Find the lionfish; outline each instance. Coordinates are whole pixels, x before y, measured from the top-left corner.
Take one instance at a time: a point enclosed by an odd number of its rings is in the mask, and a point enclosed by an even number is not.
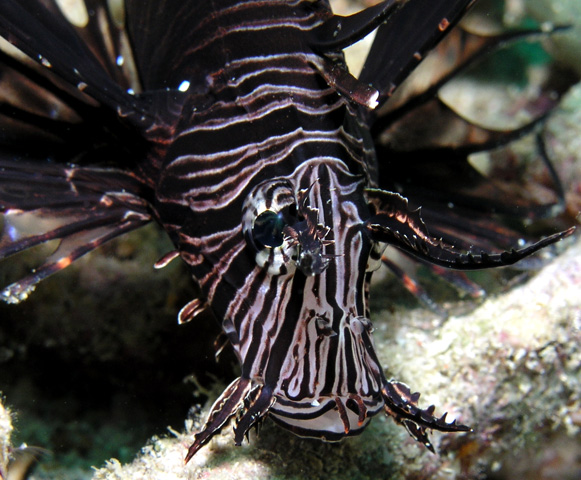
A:
[[[380,410],[406,428],[412,437],[432,450],[427,430],[466,431],[470,428],[417,405],[419,396],[402,383],[387,379],[374,349],[367,295],[372,274],[384,261],[398,272],[398,263],[383,252],[388,245],[424,263],[460,271],[510,265],[572,233],[572,228],[518,249],[502,251],[499,245],[518,241],[517,233],[493,223],[491,210],[533,212],[535,208],[515,194],[502,197],[494,184],[467,162],[469,153],[486,150],[516,135],[472,125],[437,99],[437,90],[484,51],[511,37],[483,37],[455,26],[474,0],[386,0],[350,16],[334,15],[328,0],[126,0],[119,5],[103,0],[83,0],[79,17],[71,18],[57,0],[1,0],[0,35],[5,39],[0,54],[0,209],[5,224],[0,238],[0,259],[55,239],[58,248],[36,269],[0,292],[4,301],[15,304],[27,298],[38,283],[109,240],[155,220],[163,227],[176,247],[155,265],[161,267],[178,256],[186,263],[202,294],[181,309],[178,320],[185,323],[207,307],[222,323],[223,332],[240,361],[241,375],[219,396],[188,451],[187,461],[235,416],[235,443],[240,445],[246,433],[266,416],[298,435],[333,441],[360,433]],[[414,148],[397,148],[397,133],[418,119],[441,125],[454,122],[463,126],[463,139],[447,144],[423,138]],[[451,54],[425,88],[396,89],[436,45]],[[377,30],[359,78],[349,73],[342,50]]]

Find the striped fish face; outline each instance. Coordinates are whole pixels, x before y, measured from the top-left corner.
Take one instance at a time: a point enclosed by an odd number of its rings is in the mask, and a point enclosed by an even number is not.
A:
[[[366,316],[365,293],[371,243],[363,228],[363,220],[370,215],[364,199],[362,178],[349,172],[339,159],[314,159],[303,163],[291,177],[268,181],[258,186],[247,199],[244,215],[244,231],[249,246],[255,253],[256,266],[233,302],[226,316],[225,328],[240,357],[246,375],[271,390],[276,401],[269,412],[277,422],[302,435],[335,439],[363,428],[370,415],[382,408],[380,369],[374,354],[370,334],[371,325]],[[265,240],[263,225],[256,222],[265,216],[272,219],[272,230]],[[244,300],[249,298],[257,299],[249,306]]]
[[[267,136],[271,129],[262,129],[266,138],[242,144],[258,133],[250,130],[245,136],[227,134],[231,118],[218,127],[187,129],[181,138],[189,143],[222,129],[221,148],[234,144],[229,150],[217,150],[204,156],[182,155],[168,165],[167,181],[172,187],[183,182],[184,192],[171,206],[171,214],[176,216],[174,233],[183,259],[187,262],[209,305],[219,320],[243,367],[240,382],[217,401],[217,405],[236,400],[229,413],[245,409],[244,405],[263,405],[256,419],[268,411],[276,421],[300,435],[335,439],[361,431],[371,416],[383,407],[381,392],[381,370],[373,351],[365,296],[369,258],[373,245],[363,224],[371,215],[363,192],[368,180],[364,170],[351,159],[361,158],[362,144],[345,133],[345,116],[351,111],[346,101],[328,88],[321,93],[321,77],[311,65],[307,79],[314,87],[301,93],[326,102],[322,114],[311,114],[312,131],[306,131],[295,119],[307,116],[302,102],[313,101],[296,94],[290,103],[287,94],[281,109],[280,92],[264,94],[270,101],[264,115],[290,133]],[[216,160],[218,173],[225,160],[232,177],[222,175],[218,184],[206,183],[214,174],[212,167],[202,176],[199,169],[185,168],[189,163]],[[258,389],[264,404],[249,398],[252,389]],[[334,156],[334,152],[348,152],[344,157]],[[229,109],[232,103],[214,107]],[[252,116],[243,110],[241,116]]]
[[[181,233],[182,257],[188,262],[212,309],[222,321],[223,329],[239,359],[242,370],[241,377],[217,401],[213,409],[215,415],[230,416],[237,412],[250,424],[267,413],[278,423],[297,434],[333,440],[360,432],[372,416],[383,408],[382,386],[384,378],[373,348],[365,294],[370,277],[370,252],[376,252],[363,224],[370,212],[364,194],[364,176],[350,172],[341,159],[322,157],[301,162],[290,175],[268,179],[251,188],[238,215],[239,225],[229,230],[216,232],[201,239]],[[240,421],[238,431],[245,432],[249,426]],[[202,431],[199,444],[205,440]]]

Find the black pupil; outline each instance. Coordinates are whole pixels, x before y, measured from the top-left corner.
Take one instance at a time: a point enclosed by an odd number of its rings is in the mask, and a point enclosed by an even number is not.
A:
[[[286,224],[282,216],[282,213],[276,213],[272,211],[265,211],[256,218],[252,232],[255,243],[262,246],[272,248],[280,246],[283,244],[283,229]]]

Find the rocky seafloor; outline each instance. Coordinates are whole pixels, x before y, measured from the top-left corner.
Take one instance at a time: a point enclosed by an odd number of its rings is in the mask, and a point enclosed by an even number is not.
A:
[[[176,326],[176,311],[193,296],[193,287],[184,269],[176,262],[160,272],[152,272],[151,264],[169,248],[163,233],[151,226],[112,243],[42,284],[29,300],[18,306],[0,305],[0,427],[0,469],[23,442],[52,452],[44,457],[30,479],[96,480],[225,478],[230,479],[380,479],[581,479],[581,240],[573,238],[561,243],[555,258],[548,258],[538,272],[525,272],[508,280],[482,274],[475,279],[492,285],[488,299],[478,304],[445,291],[434,294],[451,315],[446,320],[423,308],[390,275],[377,275],[372,292],[372,317],[376,347],[387,376],[409,384],[413,391],[422,391],[421,406],[436,405],[438,410],[474,428],[469,434],[432,434],[438,455],[434,455],[412,440],[405,430],[379,414],[362,435],[334,444],[298,438],[266,421],[259,434],[251,433],[249,442],[235,448],[231,428],[227,428],[185,466],[183,460],[188,445],[206,415],[209,402],[237,375],[235,359],[226,355],[215,365],[212,342],[219,329],[210,318],[198,318],[186,325]],[[564,179],[571,218],[577,216],[581,207],[581,85],[569,93],[544,127],[546,144]],[[579,2],[510,2],[512,16],[527,10],[543,20],[565,21],[561,9],[569,3],[573,15]],[[13,278],[35,264],[33,255],[2,264],[0,279]],[[568,44],[550,48],[574,53],[580,36],[572,32]],[[563,54],[564,60],[575,66],[577,56]],[[204,405],[187,413],[191,405]]]

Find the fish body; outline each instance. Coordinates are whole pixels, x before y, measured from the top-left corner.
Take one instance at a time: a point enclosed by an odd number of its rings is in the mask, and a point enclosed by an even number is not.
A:
[[[205,47],[210,53],[218,42],[227,54],[206,77],[206,90],[188,99],[163,166],[156,194],[160,219],[172,236],[217,318],[223,318],[222,326],[242,365],[242,377],[230,387],[230,394],[237,402],[236,408],[223,413],[229,416],[240,408],[244,399],[252,398],[253,404],[238,425],[237,443],[253,422],[268,411],[276,421],[303,435],[335,439],[360,431],[383,406],[381,390],[384,381],[375,353],[370,350],[370,327],[364,295],[372,241],[362,228],[369,213],[363,187],[377,184],[374,150],[362,140],[363,116],[358,107],[325,83],[326,61],[304,42],[305,34],[333,17],[329,9],[306,2],[285,5],[248,2],[242,13],[240,2],[224,2],[215,15],[234,27]],[[268,214],[282,223],[280,237],[270,245],[261,236],[256,221]],[[271,41],[265,43],[253,31],[265,28]],[[215,58],[201,49],[202,58]],[[341,56],[333,61],[345,68]],[[198,109],[196,102],[209,105]],[[244,45],[239,50],[227,46]],[[214,219],[221,218],[218,229]]]
[[[38,282],[111,238],[156,219],[169,234],[179,256],[187,264],[202,294],[180,311],[180,321],[187,321],[204,308],[211,308],[241,364],[241,373],[214,403],[206,423],[187,453],[188,460],[234,416],[237,445],[249,430],[267,415],[296,434],[334,440],[359,433],[380,410],[405,426],[414,438],[433,450],[426,430],[466,431],[470,428],[434,415],[434,408],[422,409],[406,385],[386,379],[374,349],[367,296],[372,272],[379,267],[386,244],[438,266],[464,270],[511,264],[572,232],[566,231],[519,250],[504,252],[482,250],[463,252],[429,233],[418,211],[410,209],[407,198],[392,189],[385,190],[383,179],[390,174],[372,127],[383,118],[373,108],[388,106],[391,93],[473,2],[385,1],[350,17],[335,16],[326,0],[262,1],[161,2],[162,16],[171,20],[171,29],[157,18],[157,2],[125,1],[124,23],[113,17],[105,1],[87,0],[88,24],[82,27],[71,25],[54,1],[6,0],[0,7],[0,34],[40,66],[3,54],[4,89],[23,77],[35,101],[22,105],[9,99],[0,119],[11,135],[4,138],[0,154],[0,205],[7,225],[0,239],[1,257],[59,238],[59,247],[36,271],[2,290],[3,299],[14,304],[26,298]],[[379,26],[376,39],[359,80],[349,74],[341,50]],[[52,220],[30,235],[19,230],[18,220],[32,217]],[[36,146],[26,145],[27,136],[43,140]],[[421,34],[406,35],[415,24]]]

